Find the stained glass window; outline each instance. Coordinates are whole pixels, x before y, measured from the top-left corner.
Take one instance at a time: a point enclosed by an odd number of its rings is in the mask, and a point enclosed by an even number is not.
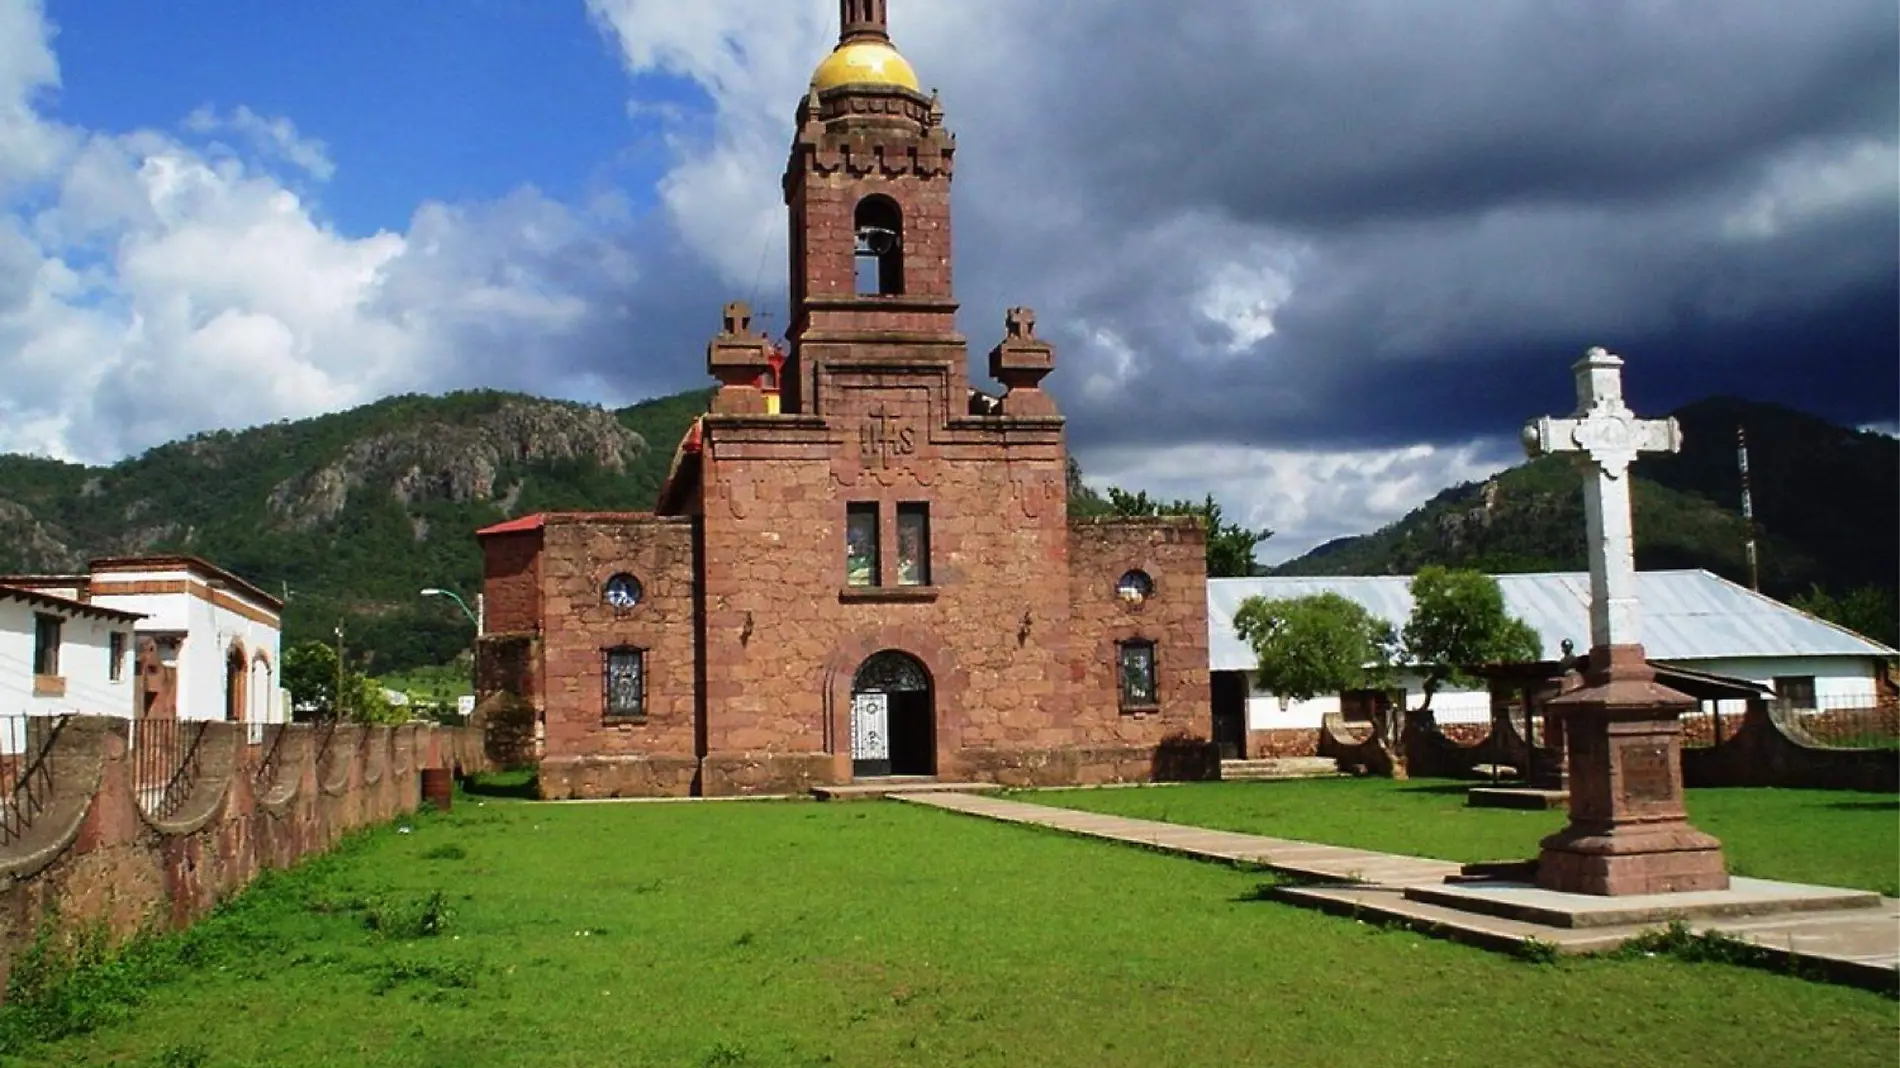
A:
[[[925,586],[930,584],[929,538],[929,505],[924,503],[907,503],[898,505],[897,525],[898,581],[900,585]]]
[[[619,610],[631,609],[639,604],[643,597],[643,589],[637,578],[625,572],[616,574],[609,579],[604,590],[604,598],[608,605]]]
[[[1157,703],[1155,644],[1149,641],[1130,641],[1119,644],[1120,695],[1122,707],[1154,707]]]
[[[929,680],[925,669],[913,656],[894,650],[884,650],[864,660],[853,678],[853,693],[886,693],[921,692],[929,689]]]
[[[635,718],[644,716],[644,650],[627,646],[606,651],[605,692],[605,715],[611,718]]]
[[[866,587],[879,585],[878,505],[873,503],[852,503],[847,506],[846,551],[847,585]]]
[[[1132,604],[1141,604],[1153,593],[1153,584],[1151,578],[1144,572],[1138,569],[1128,571],[1122,575],[1117,584],[1117,595],[1125,602]]]

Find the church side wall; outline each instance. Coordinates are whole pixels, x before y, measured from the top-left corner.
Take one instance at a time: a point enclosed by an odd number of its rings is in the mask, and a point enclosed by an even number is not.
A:
[[[1210,740],[1212,722],[1208,645],[1204,531],[1190,519],[1092,519],[1075,521],[1070,527],[1070,587],[1075,623],[1074,672],[1078,728],[1100,756],[1079,770],[1080,781],[1120,781],[1217,777],[1219,763]],[[1120,644],[1131,641],[1154,642],[1156,699],[1152,706],[1124,707],[1119,670]],[[1142,570],[1152,581],[1153,593],[1138,604],[1117,596],[1120,577],[1132,570]]]
[[[566,523],[550,516],[541,557],[545,617],[542,630],[546,735],[538,779],[543,797],[682,796],[692,794],[697,771],[693,519],[640,516]],[[639,649],[643,671],[642,715],[609,716],[606,669],[609,649]],[[602,594],[611,577],[621,573],[631,574],[641,586],[640,602],[628,609],[610,605]]]
[[[537,530],[491,535],[483,539],[484,565],[484,625],[488,634],[534,633],[540,626],[539,556],[543,531]]]

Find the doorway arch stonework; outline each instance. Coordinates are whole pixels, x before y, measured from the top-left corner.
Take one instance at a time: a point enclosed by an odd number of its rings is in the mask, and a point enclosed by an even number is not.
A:
[[[929,679],[935,774],[940,776],[949,773],[960,745],[956,713],[968,685],[968,679],[944,644],[928,631],[910,626],[889,626],[852,636],[838,645],[828,659],[824,679],[824,743],[834,762],[834,780],[842,782],[853,779],[851,752],[853,692],[859,668],[872,657],[888,650],[916,659]]]

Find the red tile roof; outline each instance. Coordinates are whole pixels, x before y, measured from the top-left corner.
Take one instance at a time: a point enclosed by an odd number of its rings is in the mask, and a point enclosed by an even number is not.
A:
[[[476,533],[477,537],[532,531],[541,529],[545,524],[546,516],[542,513],[535,513],[480,529]]]

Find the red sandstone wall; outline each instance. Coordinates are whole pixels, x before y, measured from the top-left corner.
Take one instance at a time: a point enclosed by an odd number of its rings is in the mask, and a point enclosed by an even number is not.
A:
[[[697,772],[693,520],[680,518],[631,517],[570,519],[551,515],[545,528],[541,563],[546,613],[542,629],[545,731],[540,790],[547,797],[689,794]],[[611,722],[605,718],[605,650],[624,645],[645,649],[645,717]],[[632,609],[615,609],[602,596],[608,580],[620,571],[633,575],[642,586],[642,600]]]
[[[1068,699],[1066,471],[1058,424],[973,420],[960,415],[968,403],[945,366],[828,371],[818,377],[822,419],[707,420],[704,510],[709,793],[792,788],[849,778],[848,722],[852,677],[864,658],[887,647],[910,653],[924,663],[934,683],[940,778],[968,773],[959,755],[966,749],[1056,747],[1080,740]],[[885,585],[878,590],[848,589],[845,574],[845,511],[853,500],[879,503]],[[906,500],[930,502],[931,585],[921,589],[896,586],[895,507]],[[895,443],[889,450],[865,447],[864,431],[876,425]]]
[[[1151,747],[1163,744],[1205,746],[1211,736],[1212,720],[1209,663],[1204,530],[1192,519],[1077,519],[1070,531],[1071,594],[1075,616],[1073,667],[1077,723],[1086,736],[1130,746]],[[1155,642],[1158,706],[1154,711],[1131,712],[1120,707],[1118,642],[1140,638]],[[1146,572],[1153,584],[1153,595],[1140,604],[1129,604],[1117,595],[1116,584],[1130,569]],[[1204,777],[1218,767],[1216,759],[1206,752],[1175,757],[1190,760],[1187,767],[1165,770],[1158,778]]]
[[[513,533],[492,535],[481,540],[484,557],[484,624],[487,632],[496,634],[531,633],[539,630],[541,622],[540,583],[539,565],[543,534],[540,529]]]
[[[328,847],[349,830],[416,810],[420,800],[421,768],[483,769],[481,740],[466,729],[409,726],[376,728],[281,725],[266,727],[262,744],[249,744],[244,724],[209,722],[199,750],[200,778],[178,811],[165,821],[146,817],[134,796],[127,719],[78,716],[58,720],[48,764],[52,777],[51,805],[36,815],[22,837],[0,848],[0,993],[13,961],[39,938],[49,922],[58,923],[54,938],[103,924],[115,942],[150,928],[181,928],[242,889],[263,869],[287,867]]]

